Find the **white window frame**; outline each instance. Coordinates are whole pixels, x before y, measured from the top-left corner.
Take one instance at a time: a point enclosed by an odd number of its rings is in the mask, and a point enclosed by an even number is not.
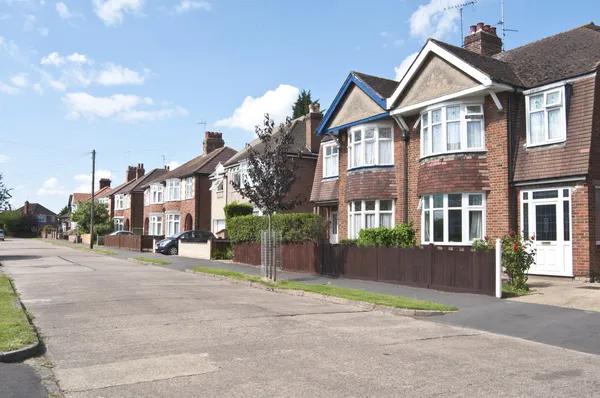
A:
[[[482,223],[481,240],[486,236],[486,218],[487,200],[485,192],[456,192],[452,193],[427,194],[422,196],[421,203],[421,243],[425,245],[429,244],[442,245],[470,245],[474,242],[469,239],[469,215],[470,211],[482,211]],[[448,214],[449,210],[460,210],[462,211],[462,228],[461,232],[462,236],[462,242],[449,241],[449,218]],[[434,228],[433,215],[434,210],[442,210],[444,223],[443,232],[443,241],[439,242],[434,241],[433,228]],[[461,200],[461,207],[448,208],[448,195],[453,195],[458,194],[462,195]],[[469,205],[469,195],[482,195],[482,205]],[[425,220],[427,212],[430,218],[430,240],[425,240],[426,233],[425,230],[426,221]],[[439,195],[443,195],[443,207],[434,207],[433,197]],[[425,202],[429,198],[429,207]]]
[[[164,220],[165,236],[171,236],[181,232],[181,220],[180,213],[166,213]]]
[[[114,196],[115,204],[114,210],[125,210],[126,208],[126,204],[125,195],[119,194]]]
[[[173,201],[180,201],[181,199],[181,180],[179,179],[171,179],[166,181],[166,196],[165,200],[166,202]]]
[[[102,203],[108,206],[109,202],[109,199],[106,197],[98,199],[98,202],[101,203]]]
[[[542,91],[531,92],[525,97],[526,107],[526,120],[527,140],[526,144],[528,148],[553,144],[564,142],[566,141],[567,128],[566,123],[566,85],[560,87],[556,87]],[[531,130],[530,119],[531,113],[542,112],[544,113],[544,132],[545,140],[540,143],[531,143]],[[549,127],[548,110],[560,109],[561,121],[560,131],[561,135],[559,138],[549,139]],[[543,106],[541,110],[530,111],[530,98],[543,95]],[[547,99],[548,95],[558,92],[560,96],[560,100],[559,103],[547,105]]]
[[[39,214],[36,216],[37,222],[43,223],[46,223],[47,221],[47,216],[42,214]]]
[[[445,154],[469,152],[483,152],[486,150],[485,133],[485,115],[484,100],[478,101],[468,101],[448,102],[434,105],[426,108],[420,115],[420,150],[421,158]],[[457,121],[460,123],[460,149],[456,150],[447,150],[447,124]],[[480,119],[481,127],[481,146],[476,148],[468,148],[468,132],[467,127],[469,122],[472,123]],[[441,139],[445,148],[439,152],[433,152],[433,144],[432,125],[436,125],[441,124],[442,128]],[[456,106],[460,106],[460,116],[458,120],[452,121],[447,121],[447,108]],[[432,122],[432,113],[437,110],[440,110],[442,115],[441,122],[435,123]],[[481,113],[467,113],[467,106],[480,106]],[[425,151],[425,141],[423,137],[425,128],[429,137],[429,145],[428,152]],[[423,115],[427,114],[428,121],[424,122]],[[477,117],[472,119],[467,117]]]
[[[194,179],[193,177],[189,177],[184,180],[185,182],[185,199],[192,199],[194,196],[193,186],[194,184]]]
[[[214,219],[213,222],[213,233],[216,233],[224,229],[225,229],[225,219]],[[218,227],[223,226],[220,228]]]
[[[144,191],[144,205],[147,206],[150,204],[150,190],[149,188],[145,190]]]
[[[114,224],[113,229],[115,232],[118,231],[123,231],[124,229],[124,217],[114,217]]]
[[[163,185],[159,183],[155,184],[150,185],[150,204],[162,204],[163,202],[163,196],[164,194],[163,189]]]
[[[339,146],[334,141],[330,143],[323,144],[323,178],[331,178],[338,177],[339,173]],[[334,159],[333,163],[331,163],[335,165],[333,170],[328,170],[327,165],[327,159]],[[326,150],[331,150],[331,153],[328,155]]]
[[[378,122],[376,123],[369,123],[355,126],[351,128],[348,133],[348,162],[347,169],[349,170],[359,168],[383,166],[394,166],[394,127],[392,122]],[[365,157],[366,149],[365,140],[365,131],[368,129],[374,129],[375,131],[374,137],[370,140],[374,142],[374,146],[375,160],[373,164],[365,164]],[[391,141],[391,162],[387,163],[381,162],[379,158],[379,145],[380,141]],[[354,157],[354,146],[359,144],[354,139],[354,134],[360,131],[361,137],[360,165]],[[379,128],[389,128],[391,131],[391,138],[379,138]]]
[[[370,199],[366,200],[360,200],[350,201],[348,204],[348,239],[358,239],[360,230],[365,229],[366,221],[366,216],[367,214],[375,216],[375,224],[372,228],[376,228],[380,226],[380,219],[382,214],[391,214],[391,218],[392,222],[391,227],[395,227],[395,201],[392,199]],[[383,211],[380,210],[380,201],[391,201],[391,211],[387,210]],[[366,210],[366,202],[370,202],[375,201],[375,210]],[[359,215],[361,219],[360,228],[356,230],[354,221],[354,217],[358,217]],[[355,211],[354,209],[354,202],[361,202],[361,211]]]
[[[149,216],[149,229],[148,231],[149,235],[158,236],[162,236],[163,234],[163,217],[162,213],[158,213],[152,214],[152,212]]]

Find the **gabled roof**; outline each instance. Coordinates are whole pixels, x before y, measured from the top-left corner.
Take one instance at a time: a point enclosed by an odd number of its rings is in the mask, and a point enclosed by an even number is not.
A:
[[[337,94],[334,100],[324,116],[316,131],[317,136],[322,134],[330,119],[336,112],[338,106],[350,88],[353,84],[357,86],[382,108],[382,112],[386,113],[386,99],[397,89],[398,82],[391,80],[358,72],[351,71],[343,85]]]
[[[203,174],[211,174],[218,163],[229,159],[238,152],[229,147],[225,146],[214,150],[207,155],[201,155],[185,163],[173,170],[163,175],[160,181],[165,181],[174,178],[181,178],[200,173]]]
[[[42,205],[38,203],[29,203],[29,213],[33,215],[39,215],[58,216],[54,212],[46,208]],[[22,213],[24,212],[24,206],[16,210],[19,212]]]
[[[291,131],[291,135],[295,138],[289,152],[291,154],[296,154],[300,153],[304,155],[313,155],[311,151],[307,148],[306,137],[306,120],[310,116],[306,115],[292,120]],[[264,143],[258,138],[256,138],[247,145],[228,160],[224,164],[225,167],[229,167],[239,162],[248,158],[249,154],[248,147],[251,147],[259,153],[264,150]],[[281,135],[281,131],[277,126],[272,134],[273,138]]]
[[[132,192],[141,192],[145,186],[147,182],[153,180],[162,176],[168,172],[165,168],[155,168],[141,177],[121,185],[110,192],[110,195],[125,194]]]
[[[76,205],[77,203],[82,202],[89,201],[91,198],[91,194],[87,193],[73,193],[72,196],[73,197],[72,201],[72,205]]]

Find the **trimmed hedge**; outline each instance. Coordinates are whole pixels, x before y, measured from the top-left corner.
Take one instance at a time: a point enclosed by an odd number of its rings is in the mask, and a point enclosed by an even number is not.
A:
[[[401,223],[392,228],[380,227],[376,228],[362,229],[359,233],[359,237],[357,241],[357,246],[370,247],[378,246],[395,247],[414,247],[416,244],[416,232],[412,223]]]
[[[277,214],[272,216],[272,230],[278,230],[282,232],[282,239],[283,243],[318,243],[322,241],[326,235],[328,224],[324,218],[318,215],[310,213],[301,213],[299,214]],[[227,230],[232,243],[253,242],[261,242],[261,231],[268,229],[268,217],[264,216],[258,216],[248,215],[226,219]]]
[[[224,206],[225,219],[229,219],[235,217],[241,216],[252,215],[253,213],[253,206],[249,204],[245,203],[243,204],[236,201],[231,203]]]

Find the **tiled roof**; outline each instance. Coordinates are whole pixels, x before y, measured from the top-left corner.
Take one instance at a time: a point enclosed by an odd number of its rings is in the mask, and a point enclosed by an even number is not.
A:
[[[89,201],[91,198],[91,194],[85,193],[73,193],[73,199],[72,204],[74,205],[80,202],[82,202]]]
[[[375,76],[353,71],[352,73],[360,80],[372,89],[377,95],[383,99],[385,99],[389,97],[393,94],[399,83],[399,82],[392,80]]]
[[[133,191],[138,192],[142,191],[148,181],[150,181],[160,177],[167,173],[167,170],[163,168],[156,168],[147,173],[141,177],[124,184],[116,188],[110,193],[111,195],[120,194],[125,194],[129,193]]]
[[[46,208],[42,205],[38,203],[29,203],[29,213],[33,215],[42,215],[57,216],[54,212]],[[24,206],[18,209],[17,210],[17,211],[23,213],[24,210]]]
[[[207,155],[201,155],[185,163],[173,170],[163,175],[160,181],[167,180],[173,178],[180,178],[192,175],[198,173],[203,173],[210,174],[219,162],[224,162],[229,159],[238,152],[233,149],[225,146],[221,148],[216,149]]]

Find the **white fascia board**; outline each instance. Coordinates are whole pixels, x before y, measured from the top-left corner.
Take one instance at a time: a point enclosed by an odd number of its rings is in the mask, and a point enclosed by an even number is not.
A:
[[[432,105],[440,103],[464,96],[471,95],[480,92],[488,90],[488,86],[484,85],[479,85],[474,87],[454,93],[416,104],[401,108],[398,108],[391,111],[390,112],[391,115],[400,115],[405,114],[411,111]]]

